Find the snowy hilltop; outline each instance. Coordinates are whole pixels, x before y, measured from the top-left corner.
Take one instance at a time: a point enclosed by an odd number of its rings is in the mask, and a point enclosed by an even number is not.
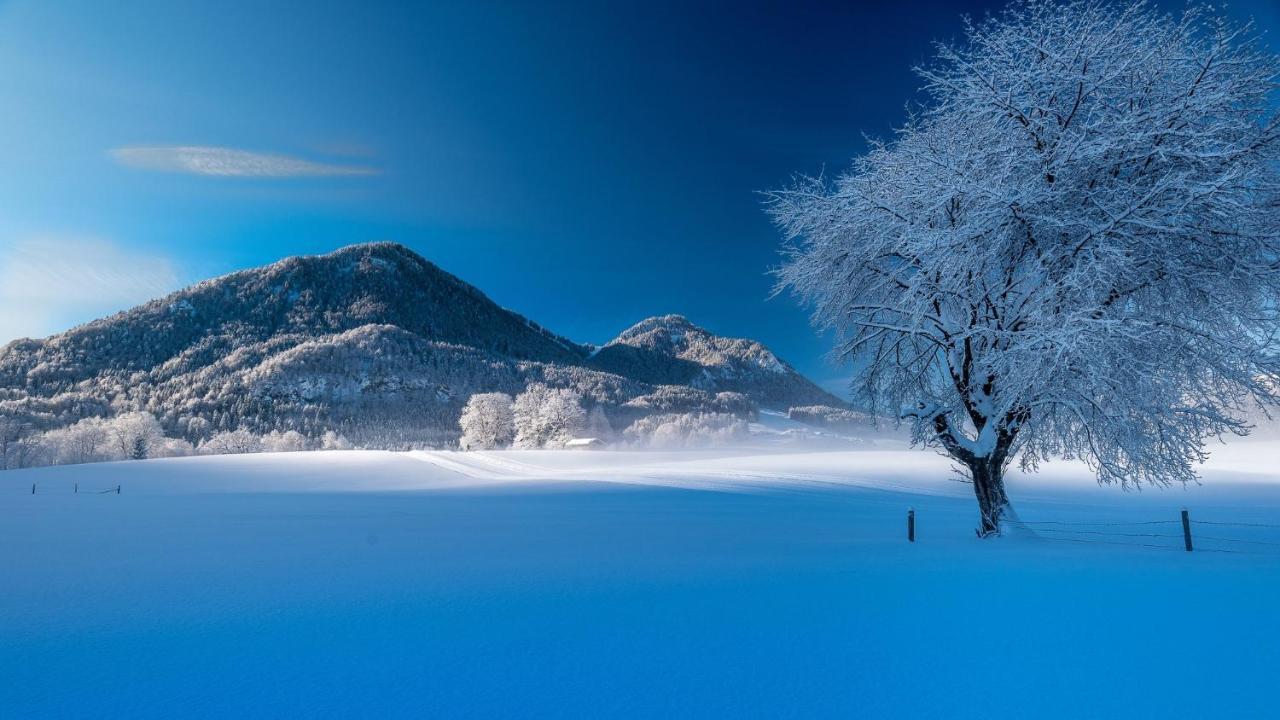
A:
[[[0,350],[0,445],[9,467],[33,463],[35,450],[22,443],[35,435],[141,412],[155,417],[161,436],[197,445],[238,430],[262,437],[292,432],[303,437],[290,445],[319,446],[326,435],[372,447],[395,448],[456,445],[462,408],[474,393],[519,393],[535,383],[575,392],[598,426],[621,432],[643,418],[670,413],[712,413],[754,420],[758,407],[786,412],[791,406],[842,405],[755,341],[720,338],[675,315],[641,322],[598,350],[576,343],[492,302],[482,292],[398,244],[378,243],[350,246],[327,255],[299,257],[209,280],[132,309],[42,340],[21,339]]]
[[[841,402],[809,381],[757,341],[718,337],[695,325],[679,314],[647,319],[631,327],[595,353],[590,362],[593,367],[652,384],[685,385],[706,390],[741,392],[766,407],[786,408],[798,405],[840,406]]]

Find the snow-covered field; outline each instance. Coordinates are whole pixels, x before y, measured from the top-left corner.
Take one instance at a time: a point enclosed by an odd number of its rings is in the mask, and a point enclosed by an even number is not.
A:
[[[593,717],[1054,717],[1069,718],[1274,717],[1275,672],[1280,663],[1280,453],[1273,442],[1246,442],[1219,451],[1199,487],[1131,493],[1096,486],[1082,469],[1063,464],[1012,482],[1011,493],[1024,528],[997,541],[974,539],[975,503],[942,459],[921,451],[600,453],[583,452],[422,453],[346,452],[207,457],[0,472],[0,717]],[[1178,519],[1184,505],[1196,521],[1197,552],[1183,552]],[[917,510],[919,542],[905,542],[906,508]]]

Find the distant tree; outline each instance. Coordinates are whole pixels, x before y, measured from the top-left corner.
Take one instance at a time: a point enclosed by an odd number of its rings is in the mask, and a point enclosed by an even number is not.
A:
[[[28,423],[5,413],[0,413],[0,469],[19,469],[51,463],[54,455],[41,434]]]
[[[466,450],[484,450],[501,448],[511,445],[515,435],[513,404],[511,396],[504,393],[482,393],[472,395],[463,409],[459,422],[462,432],[460,446]]]
[[[134,445],[129,459],[142,460],[147,458],[150,450],[147,440],[143,437],[139,436],[134,438]]]
[[[1014,456],[1029,470],[1053,456],[1084,459],[1103,483],[1164,485],[1194,480],[1207,438],[1247,432],[1246,410],[1276,405],[1278,294],[1280,290],[1280,126],[1272,102],[1280,65],[1250,27],[1234,27],[1200,7],[1170,17],[1148,3],[1024,2],[967,29],[964,44],[940,47],[936,64],[920,71],[930,100],[889,143],[877,144],[833,183],[813,178],[770,196],[770,210],[790,243],[779,280],[813,306],[816,324],[836,332],[839,356],[855,361],[855,390],[878,415],[894,414],[909,422],[917,441],[939,448],[965,468],[980,506],[980,535],[997,534],[1009,504],[1003,474]]]
[[[636,421],[624,431],[624,438],[634,446],[644,448],[667,449],[702,448],[728,445],[749,439],[748,422],[732,415],[720,413],[684,413],[677,414],[653,415]]]
[[[304,451],[308,449],[307,438],[297,431],[289,430],[284,432],[273,431],[263,436],[261,442],[263,452],[293,452]]]
[[[757,405],[749,396],[738,392],[718,392],[715,397],[714,408],[715,412],[730,414],[753,421],[757,420],[759,414]]]
[[[26,468],[46,465],[52,462],[51,457],[43,443],[41,434],[29,428],[26,432],[18,437],[12,444],[12,456],[13,464],[9,467],[18,468]]]
[[[154,416],[145,412],[126,412],[107,421],[105,426],[108,439],[109,457],[116,459],[145,459],[151,456],[152,449],[160,446],[164,438],[163,430]]]
[[[0,413],[0,469],[8,469],[16,466],[13,460],[14,446],[18,438],[22,433],[22,423],[15,417],[6,413]]]
[[[183,457],[195,454],[195,449],[191,443],[185,440],[178,438],[169,438],[165,437],[162,442],[160,448],[155,457]]]
[[[584,428],[586,417],[578,394],[570,390],[561,388],[553,389],[540,383],[534,383],[516,398],[513,405],[513,412],[516,432],[514,443],[516,447],[530,449],[562,446],[569,440],[574,438]]]
[[[869,425],[869,418],[865,414],[841,408],[819,405],[790,407],[787,414],[788,419],[814,426],[843,430],[852,430],[867,429]]]
[[[216,433],[199,446],[199,453],[212,455],[258,453],[262,450],[261,438],[245,429],[238,429]]]
[[[181,439],[169,438],[162,435],[154,418],[145,413],[126,413],[111,419],[92,417],[82,419],[68,427],[51,430],[39,436],[41,447],[39,462],[43,464],[76,464],[106,460],[158,458],[190,455],[193,451],[191,444]]]
[[[330,429],[324,433],[321,439],[321,450],[349,450],[353,448],[352,443],[344,436]]]
[[[98,417],[83,418],[69,427],[46,433],[45,441],[49,446],[53,462],[59,464],[75,464],[99,461],[107,457],[110,451],[108,444],[110,439],[106,421]]]
[[[204,440],[211,434],[212,428],[210,421],[202,417],[191,417],[186,424],[186,434],[187,438],[194,442],[199,442]]]

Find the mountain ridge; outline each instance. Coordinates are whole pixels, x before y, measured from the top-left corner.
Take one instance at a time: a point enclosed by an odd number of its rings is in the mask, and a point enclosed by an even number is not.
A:
[[[483,292],[400,244],[383,242],[348,246],[324,255],[296,256],[202,281],[138,306],[43,339],[17,339],[0,349],[0,414],[11,414],[44,431],[85,417],[131,410],[149,410],[174,432],[191,437],[190,427],[323,430],[344,429],[358,436],[361,423],[371,423],[367,436],[393,432],[444,443],[456,432],[456,414],[471,392],[517,392],[532,381],[579,390],[585,403],[612,411],[668,385],[684,385],[683,406],[740,407],[742,402],[714,399],[718,393],[742,394],[761,405],[780,407],[839,401],[811,383],[756,341],[717,337],[680,316],[657,316],[640,321],[599,349],[576,343],[489,299]]]
[[[764,406],[785,410],[782,404],[799,405],[827,404],[839,407],[845,404],[810,381],[758,341],[715,335],[678,314],[648,317],[631,326],[593,353],[588,359],[588,365],[649,383],[687,385],[705,390],[740,392],[750,395]]]

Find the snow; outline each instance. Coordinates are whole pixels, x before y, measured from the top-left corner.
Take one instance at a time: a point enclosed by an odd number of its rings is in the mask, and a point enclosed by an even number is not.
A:
[[[1267,717],[1280,645],[1275,599],[1280,583],[1280,545],[1280,527],[1195,526],[1196,534],[1252,540],[1254,544],[1202,540],[1193,554],[1182,551],[1178,525],[1055,527],[1043,523],[1174,522],[1185,505],[1195,520],[1280,525],[1280,476],[1271,442],[1243,442],[1221,449],[1206,467],[1204,485],[1137,493],[1097,486],[1082,467],[1056,462],[1034,477],[1011,476],[1010,491],[1024,528],[995,541],[975,540],[976,504],[940,456],[909,450],[606,452],[326,452],[182,458],[0,472],[0,717],[976,717]],[[906,508],[917,512],[918,543],[905,542]]]

